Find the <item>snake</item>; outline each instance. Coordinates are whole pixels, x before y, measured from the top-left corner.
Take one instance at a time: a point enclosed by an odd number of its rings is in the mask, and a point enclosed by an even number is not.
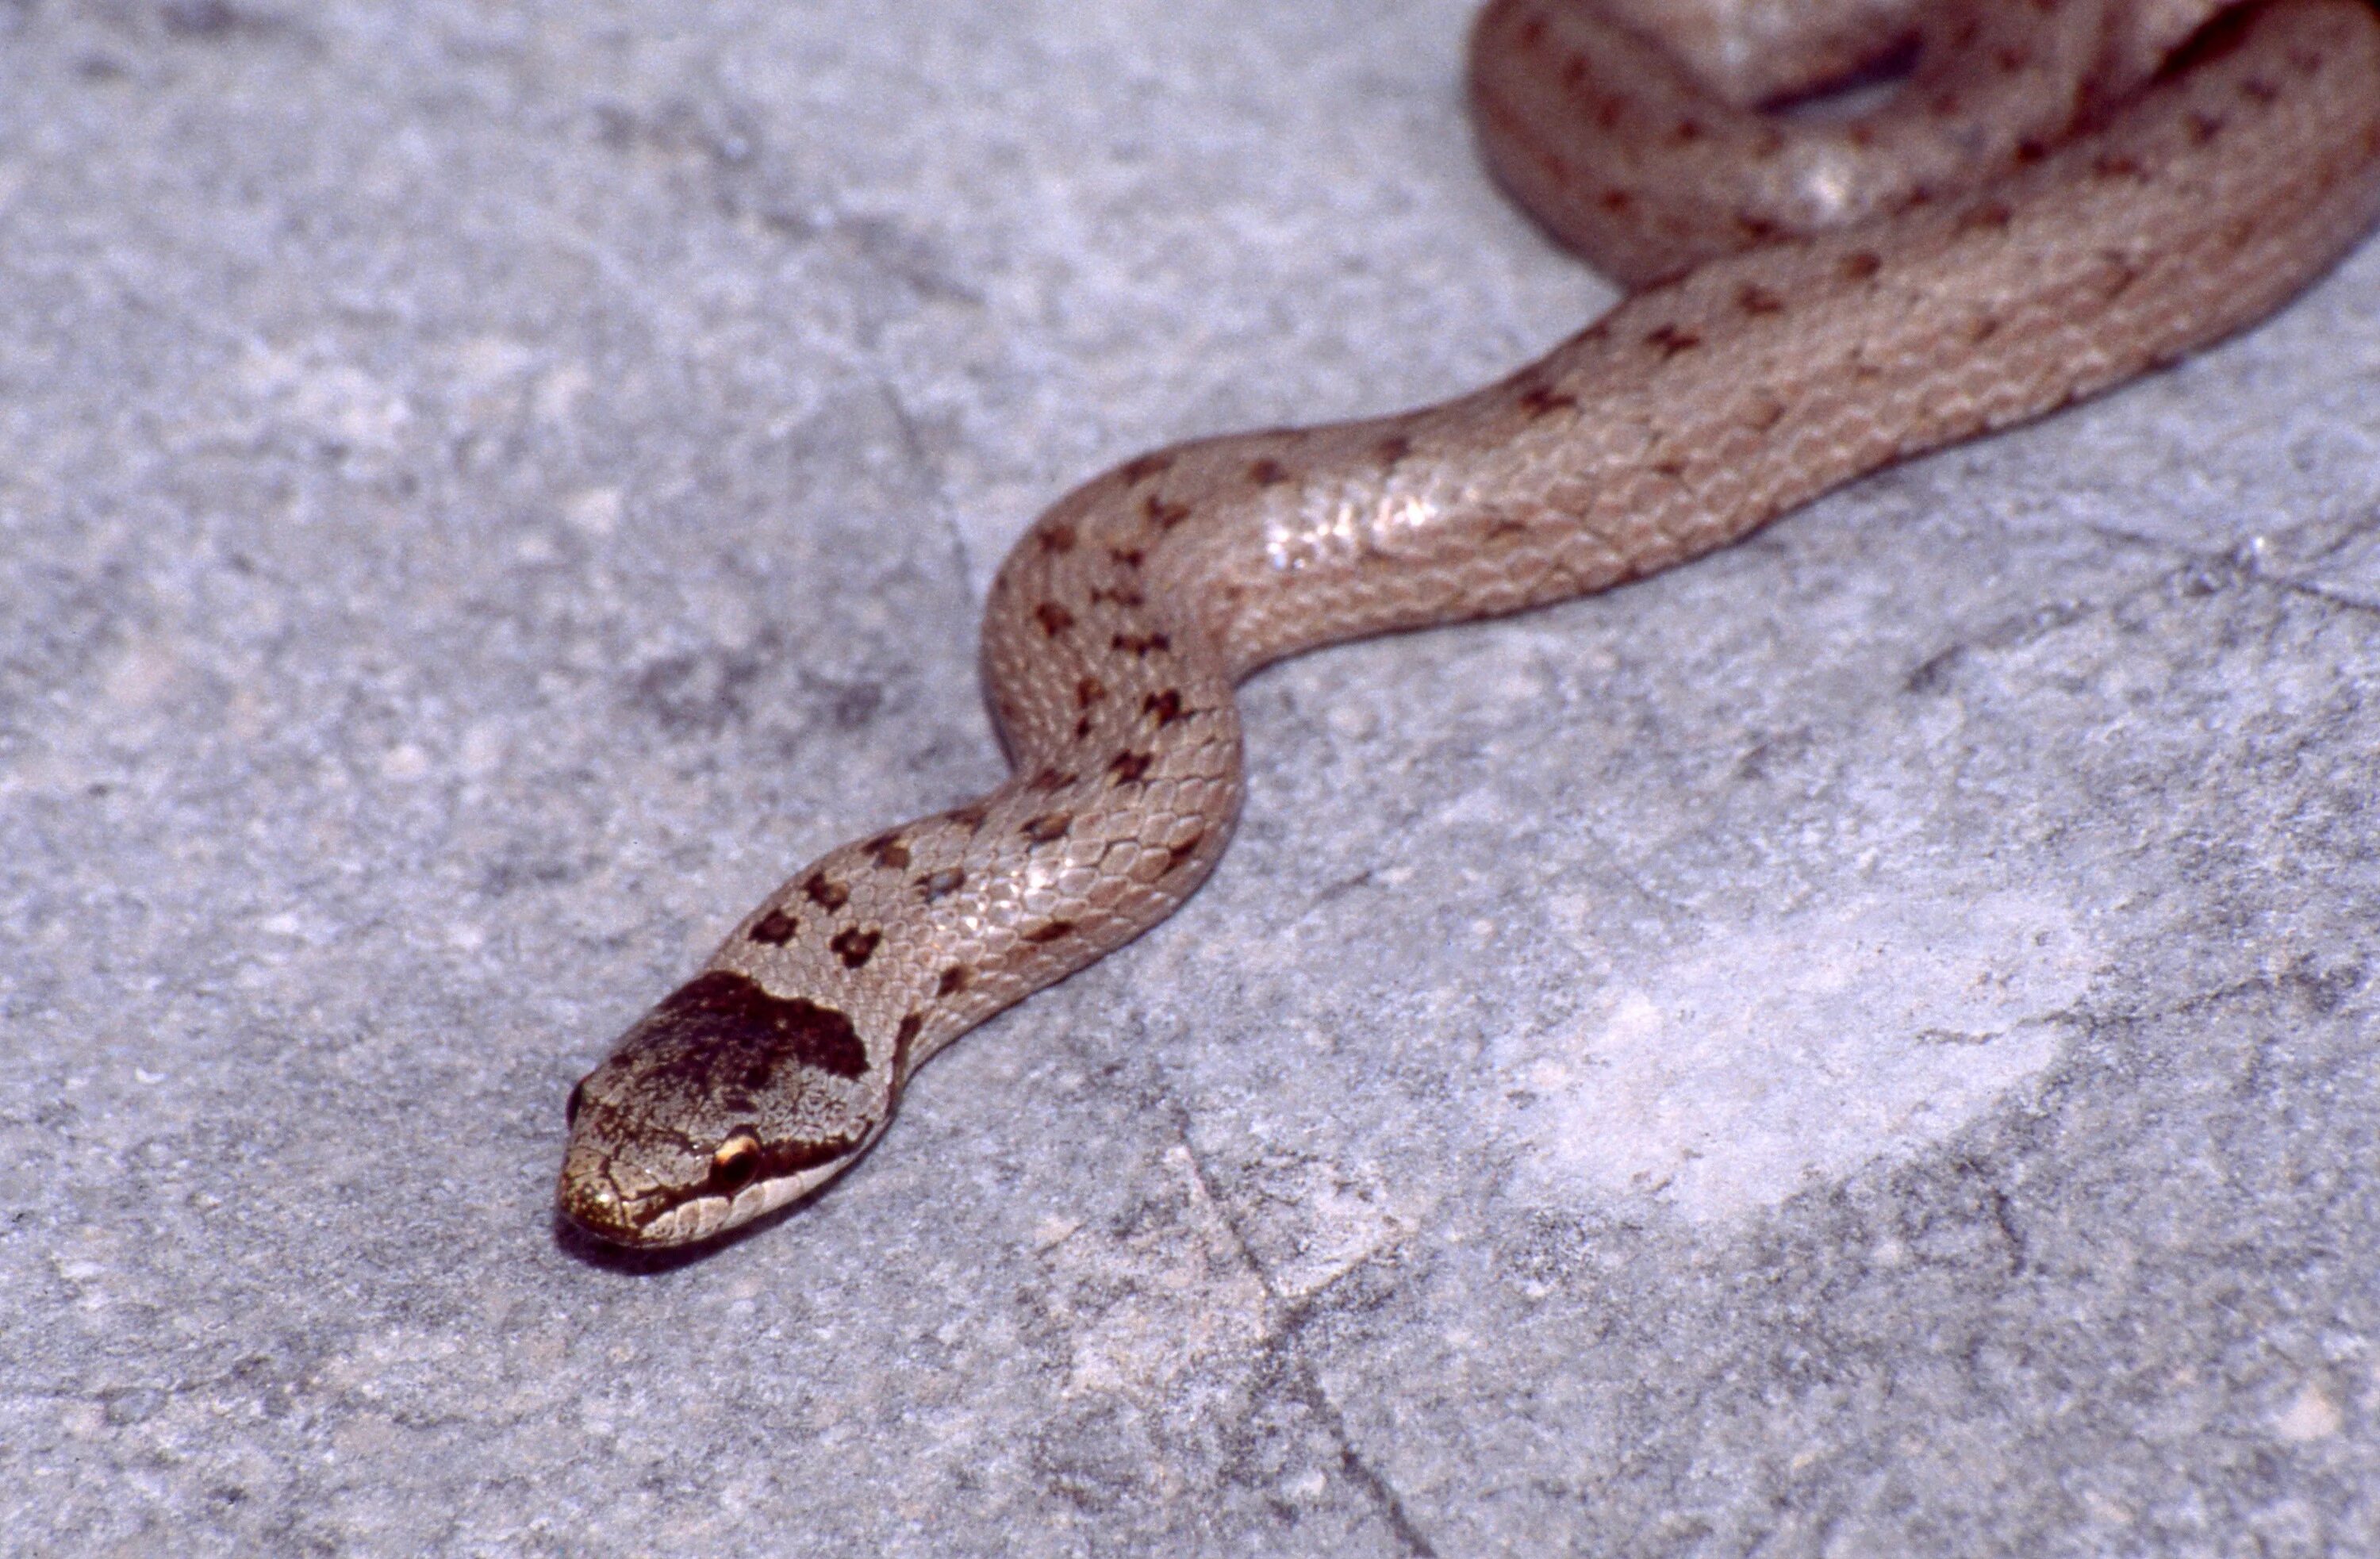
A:
[[[1513,613],[1614,587],[1711,552],[1836,486],[1901,458],[2042,415],[2173,361],[2265,317],[2350,251],[2380,216],[2380,14],[2354,0],[1491,0],[1474,25],[1467,74],[1473,123],[1488,169],[1544,228],[1629,289],[1606,314],[1510,378],[1437,405],[1391,416],[1191,441],[1128,460],[1061,497],[1024,532],[989,586],[981,625],[981,676],[1012,775],[990,794],[830,850],[759,903],[693,977],[636,1021],[568,1095],[558,1211],[599,1240],[638,1248],[702,1242],[811,1195],[869,1151],[921,1065],[984,1019],[1110,953],[1174,912],[1217,866],[1243,803],[1243,739],[1233,685],[1273,661],[1354,638]]]

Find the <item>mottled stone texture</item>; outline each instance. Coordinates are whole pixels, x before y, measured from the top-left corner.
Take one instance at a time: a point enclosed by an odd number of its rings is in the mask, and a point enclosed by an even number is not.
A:
[[[1466,2],[555,0],[0,2],[0,1548],[30,1553],[2317,1554],[2380,1549],[2380,984],[2374,980],[2380,595],[2380,248],[2252,337],[2083,410],[1866,481],[1729,554],[1596,603],[1313,656],[1249,686],[1250,807],[1220,875],[1175,921],[936,1061],[880,1151],[814,1208],[691,1264],[633,1266],[555,1236],[549,1207],[567,1085],[787,870],[832,844],[976,792],[999,773],[971,670],[974,603],[1003,546],[1040,505],[1102,464],[1191,433],[1391,408],[1478,383],[1560,337],[1609,297],[1505,209],[1474,166],[1455,91]]]

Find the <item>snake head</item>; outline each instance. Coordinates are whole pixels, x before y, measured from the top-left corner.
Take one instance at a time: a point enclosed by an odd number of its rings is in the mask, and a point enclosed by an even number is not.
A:
[[[575,1222],[602,1239],[630,1247],[669,1247],[703,1239],[808,1195],[856,1160],[889,1120],[895,1096],[891,1065],[878,1065],[846,1015],[805,999],[775,995],[744,974],[713,968],[670,995],[627,1031],[604,1061],[577,1083],[569,1098],[569,1135],[558,1188],[559,1206]]]

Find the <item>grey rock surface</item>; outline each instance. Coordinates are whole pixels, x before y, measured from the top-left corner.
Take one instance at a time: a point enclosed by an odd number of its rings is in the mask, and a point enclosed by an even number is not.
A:
[[[880,1151],[812,1208],[691,1263],[611,1261],[554,1230],[550,1194],[568,1083],[783,874],[829,845],[979,791],[1000,774],[971,665],[975,607],[1004,545],[1045,502],[1104,464],[1191,434],[1384,410],[1481,383],[1563,336],[1611,296],[1504,206],[1473,163],[1457,90],[1469,0],[415,1],[16,0],[0,4],[0,1548],[21,1553],[2212,1555],[2380,1552],[2380,245],[2254,335],[2074,413],[1864,481],[1725,555],[1611,596],[1513,620],[1345,648],[1267,672],[1246,688],[1254,787],[1241,837],[1210,886],[1145,941],[976,1033],[924,1074]]]

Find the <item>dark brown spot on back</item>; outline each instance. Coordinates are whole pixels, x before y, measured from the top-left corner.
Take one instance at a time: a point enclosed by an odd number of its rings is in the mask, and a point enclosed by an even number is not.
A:
[[[1961,212],[1955,225],[1960,232],[2005,231],[2013,223],[2013,211],[2006,202],[1996,200],[1986,200]]]
[[[1145,657],[1154,652],[1170,651],[1170,637],[1162,633],[1154,633],[1143,636],[1135,636],[1119,633],[1112,637],[1111,648]]]
[[[918,880],[917,885],[923,897],[929,902],[943,897],[964,886],[967,875],[962,868],[948,868],[932,872]]]
[[[1184,696],[1178,688],[1168,688],[1148,695],[1143,703],[1143,713],[1153,717],[1155,724],[1161,727],[1184,717],[1185,712]]]
[[[1185,864],[1194,857],[1206,837],[1206,830],[1202,828],[1184,844],[1170,847],[1167,862],[1160,877],[1170,875]]]
[[[873,930],[862,931],[856,928],[848,928],[833,936],[828,946],[849,968],[857,969],[867,965],[881,940],[881,932]]]
[[[1672,323],[1665,323],[1645,335],[1645,344],[1660,351],[1666,360],[1702,346],[1702,338],[1697,333]]]
[[[1845,256],[1839,265],[1839,272],[1845,280],[1855,282],[1871,280],[1882,270],[1882,260],[1874,251],[1859,250]]]
[[[1144,515],[1161,530],[1169,530],[1191,518],[1192,508],[1186,504],[1166,502],[1154,493],[1144,502]]]
[[[1111,559],[1119,566],[1130,569],[1138,569],[1145,560],[1146,554],[1143,550],[1111,547],[1109,553]]]
[[[943,971],[938,983],[937,993],[939,997],[947,997],[965,990],[973,979],[973,971],[968,966],[955,965],[948,968]]]
[[[1035,608],[1034,616],[1049,637],[1056,638],[1071,628],[1075,620],[1071,613],[1055,602],[1043,602]]]
[[[1393,435],[1380,441],[1375,447],[1375,455],[1383,466],[1392,469],[1405,459],[1414,451],[1413,440],[1403,435]]]
[[[1112,784],[1138,783],[1144,778],[1154,761],[1151,754],[1127,751],[1114,759],[1110,765],[1109,770]]]
[[[1046,944],[1061,939],[1072,933],[1075,930],[1075,922],[1060,920],[1053,920],[1024,933],[1023,941],[1038,944]]]
[[[1170,453],[1158,452],[1138,457],[1121,468],[1120,475],[1126,483],[1136,485],[1161,474],[1172,468],[1175,458]]]
[[[1046,527],[1038,534],[1039,544],[1046,554],[1062,554],[1072,551],[1077,543],[1076,533],[1072,526],[1062,523]]]
[[[946,814],[951,821],[974,832],[979,830],[989,814],[990,808],[988,802],[977,801],[951,810]]]
[[[1290,471],[1277,460],[1264,458],[1253,462],[1247,469],[1247,479],[1257,486],[1270,486],[1287,481],[1290,478]]]
[[[902,1019],[895,1031],[892,1071],[895,1078],[900,1078],[905,1073],[910,1051],[923,1026],[923,1015],[912,1012]]]
[[[799,931],[799,920],[780,907],[772,908],[752,926],[747,938],[754,943],[769,945],[783,946],[789,943]]]
[[[866,851],[878,868],[889,870],[905,869],[911,862],[911,853],[905,840],[896,831],[877,836],[866,845]]]
[[[831,911],[837,910],[849,901],[849,893],[846,885],[829,879],[821,872],[815,872],[803,883],[803,891],[811,901]]]
[[[1773,291],[1754,283],[1746,283],[1737,293],[1736,300],[1739,310],[1746,315],[1755,317],[1770,316],[1781,313],[1785,306],[1782,298]]]
[[[1534,420],[1538,420],[1562,410],[1575,409],[1579,404],[1574,396],[1560,393],[1543,385],[1534,385],[1519,397],[1519,405]]]
[[[1073,822],[1072,813],[1053,812],[1038,815],[1026,821],[1018,830],[1024,837],[1037,844],[1050,842],[1063,836]]]
[[[1086,676],[1079,679],[1075,689],[1075,699],[1079,708],[1088,709],[1108,697],[1108,689],[1102,682],[1095,676]]]

